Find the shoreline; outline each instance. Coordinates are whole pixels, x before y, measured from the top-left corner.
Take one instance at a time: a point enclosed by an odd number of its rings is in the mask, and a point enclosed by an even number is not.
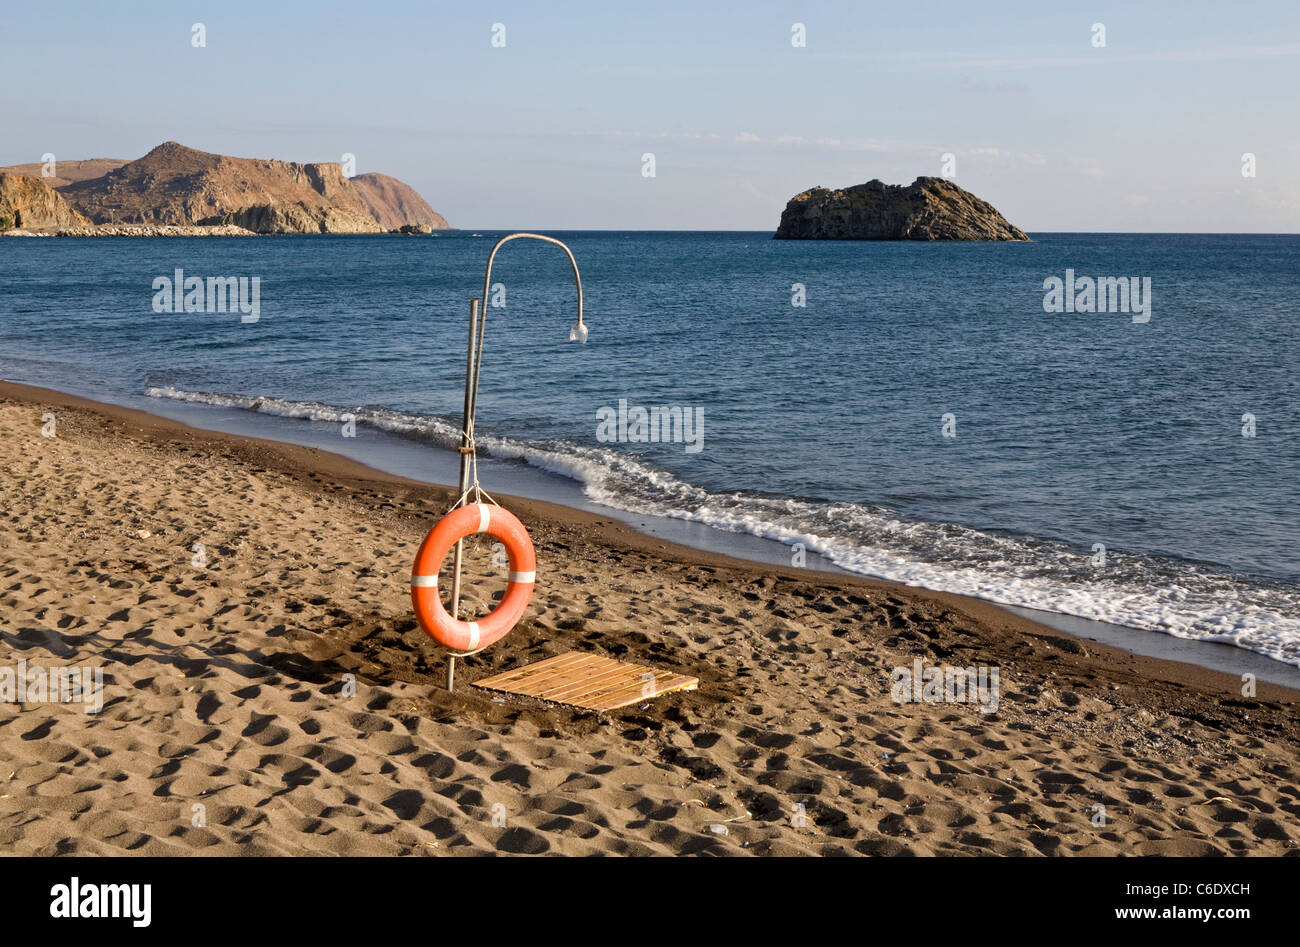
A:
[[[1106,645],[1147,658],[1171,661],[1234,676],[1252,672],[1259,680],[1300,691],[1300,668],[1232,644],[1191,638],[1052,611],[990,600],[848,571],[810,551],[808,566],[788,569],[789,574],[863,578],[914,591],[954,595],[958,600],[975,601],[1029,620],[1080,641]],[[0,380],[0,393],[11,384],[22,398],[24,388],[44,396],[65,395],[96,409],[113,408],[136,411],[166,422],[232,437],[248,437],[315,449],[352,460],[363,467],[424,485],[445,486],[454,481],[456,455],[434,445],[412,442],[380,431],[372,432],[378,440],[378,464],[347,454],[348,444],[318,436],[320,432],[278,416],[251,415],[238,409],[163,400],[144,408],[101,401],[74,393]],[[560,488],[551,488],[555,478],[529,469],[521,475],[508,464],[484,457],[479,464],[505,493],[513,498],[552,503],[565,509],[618,520],[640,536],[759,567],[783,567],[788,548],[775,541],[744,533],[735,533],[695,522],[607,507],[588,500],[566,480]],[[415,477],[405,454],[434,458],[434,480],[423,470]],[[233,425],[211,425],[228,414],[238,418]]]
[[[581,524],[600,524],[602,538],[612,544],[668,555],[681,562],[771,572],[784,578],[865,586],[904,595],[924,597],[985,616],[1024,622],[1044,633],[1059,634],[1085,645],[1135,658],[1140,665],[1185,667],[1186,672],[1168,678],[1191,685],[1214,678],[1217,686],[1235,690],[1240,683],[1234,675],[1190,661],[1171,660],[1104,643],[1058,627],[1051,619],[1071,619],[1083,626],[1105,623],[1018,606],[1009,606],[957,593],[950,593],[837,570],[783,566],[701,548],[646,533],[621,520],[619,511],[595,512],[545,500],[500,493],[514,508],[525,509],[553,520],[571,519]],[[316,472],[363,481],[398,484],[440,492],[452,499],[452,486],[393,474],[333,451],[281,441],[196,427],[157,414],[52,389],[0,379],[0,400],[26,401],[31,404],[62,406],[97,414],[119,424],[135,425],[138,430],[188,438],[201,437],[215,444],[246,442],[282,451],[295,462],[299,473],[308,473],[305,456],[325,469]],[[1252,656],[1284,668],[1291,666],[1224,644],[1176,638],[1196,647],[1212,647]],[[1269,682],[1262,684],[1300,700],[1300,688]],[[1111,626],[1136,635],[1148,635],[1161,641],[1171,636],[1118,626]],[[636,514],[627,514],[628,518],[646,518]]]
[[[152,414],[9,382],[0,386],[0,419],[10,431],[0,463],[11,503],[0,547],[7,660],[63,664],[110,659],[102,714],[62,705],[0,705],[0,751],[19,761],[0,807],[0,844],[17,853],[430,854],[492,851],[659,854],[1285,854],[1300,845],[1295,789],[1300,691],[1265,683],[1245,698],[1237,677],[1076,639],[986,602],[859,577],[757,564],[644,535],[606,515],[497,494],[528,526],[539,554],[538,586],[523,623],[488,651],[458,664],[456,692],[443,690],[443,660],[413,622],[406,582],[416,546],[451,500],[451,490],[388,474],[325,450],[192,428]],[[476,690],[472,681],[568,650],[583,650],[700,677],[700,689],[601,714]],[[920,660],[931,666],[1000,666],[1001,702],[991,715],[963,703],[896,703],[890,696],[890,671]],[[494,589],[490,566],[471,557],[468,600],[486,606]],[[212,557],[202,569],[189,559],[197,536]],[[57,415],[57,437],[40,437],[44,413]],[[189,821],[196,799],[208,810],[206,827]],[[495,803],[509,811],[508,825],[493,824]],[[1097,805],[1109,813],[1104,827],[1090,820]],[[792,806],[807,814],[807,825],[791,824]]]

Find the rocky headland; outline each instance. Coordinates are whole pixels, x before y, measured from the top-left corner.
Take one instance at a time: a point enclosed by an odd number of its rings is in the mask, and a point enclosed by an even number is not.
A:
[[[42,178],[43,165],[33,163],[0,170],[4,177],[28,183],[7,183],[0,193],[0,209],[8,195],[10,210],[0,210],[0,230],[49,231],[64,235],[159,236],[336,233],[375,233],[396,230],[408,225],[445,229],[449,226],[412,188],[387,175],[367,174],[348,179],[337,162],[303,164],[276,160],[238,158],[199,151],[168,141],[134,162],[105,159],[57,162],[54,177]]]

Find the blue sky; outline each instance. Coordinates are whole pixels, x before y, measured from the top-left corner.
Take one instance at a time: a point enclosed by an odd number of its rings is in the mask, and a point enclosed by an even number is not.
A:
[[[166,139],[226,154],[317,162],[355,153],[359,170],[391,173],[415,187],[452,225],[466,228],[773,229],[787,198],[813,185],[845,186],[877,177],[893,184],[940,172],[944,153],[956,155],[956,182],[991,202],[1024,230],[1300,232],[1300,3],[929,2],[529,3],[123,2],[6,4],[0,41],[9,78],[0,94],[0,164],[92,157],[135,158]],[[1257,177],[1242,177],[1242,153],[1256,155]],[[793,23],[806,26],[807,46],[791,46]],[[206,48],[190,44],[195,21],[206,27]],[[642,176],[642,154],[654,153],[656,177]],[[1106,47],[1093,47],[1093,23],[1105,24]],[[505,48],[490,44],[495,23],[505,24]]]

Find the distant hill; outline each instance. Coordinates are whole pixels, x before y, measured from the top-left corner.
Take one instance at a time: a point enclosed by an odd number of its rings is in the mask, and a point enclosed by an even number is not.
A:
[[[57,175],[53,177],[43,177],[44,163],[34,163],[0,168],[4,172],[39,178],[50,187],[57,189],[74,182],[101,177],[110,171],[120,167],[128,162],[122,159],[90,159],[86,160],[56,161],[54,169]]]
[[[340,165],[334,162],[301,164],[276,160],[236,158],[199,151],[168,141],[137,160],[122,162],[111,159],[57,162],[55,179],[48,179],[71,207],[96,223],[125,223],[191,225],[232,224],[259,233],[361,233],[395,229],[410,223],[446,229],[447,225],[412,188],[393,178],[372,173],[352,180],[368,179],[356,186],[344,176]],[[0,170],[39,178],[42,166],[38,163]]]

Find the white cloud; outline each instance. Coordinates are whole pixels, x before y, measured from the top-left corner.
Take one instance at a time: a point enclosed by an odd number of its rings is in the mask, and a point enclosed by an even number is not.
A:
[[[978,59],[970,58],[951,61],[938,61],[927,64],[928,68],[947,69],[1025,69],[1145,63],[1193,63],[1292,56],[1300,56],[1300,43],[1209,49],[1192,49],[1122,54],[1098,49],[1095,54],[1081,56],[1043,57],[1020,59]]]

